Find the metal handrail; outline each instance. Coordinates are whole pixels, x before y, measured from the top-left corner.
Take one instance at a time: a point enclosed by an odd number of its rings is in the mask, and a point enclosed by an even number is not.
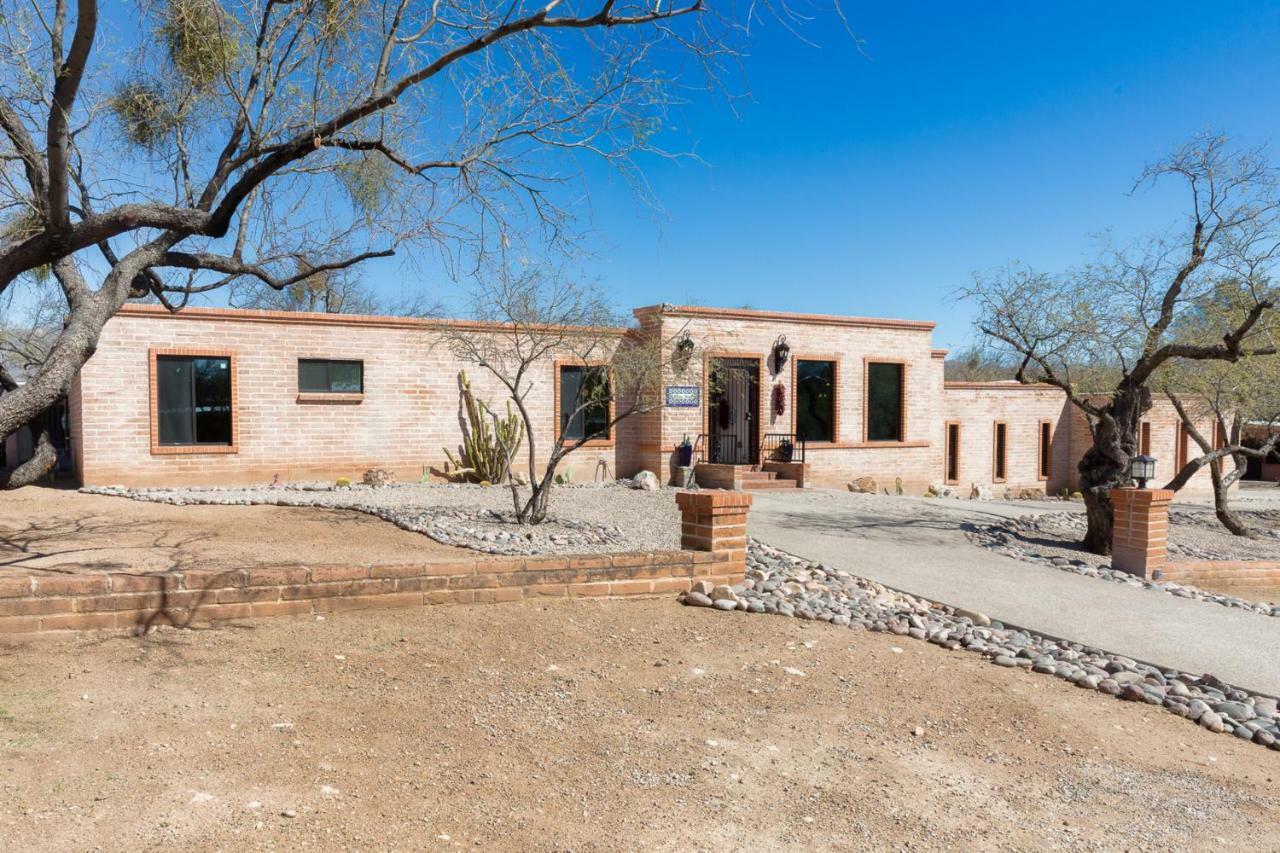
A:
[[[806,441],[794,433],[769,433],[764,435],[761,444],[759,457],[761,462],[805,462],[806,448]],[[790,446],[790,453],[785,449]]]

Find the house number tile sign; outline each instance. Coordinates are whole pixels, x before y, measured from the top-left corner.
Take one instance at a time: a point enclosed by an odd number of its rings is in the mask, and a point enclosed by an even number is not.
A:
[[[693,386],[674,385],[665,387],[666,407],[696,407],[700,405],[700,386]]]

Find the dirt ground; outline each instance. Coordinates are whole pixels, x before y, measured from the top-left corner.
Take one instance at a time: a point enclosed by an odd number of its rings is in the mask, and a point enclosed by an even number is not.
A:
[[[260,506],[171,506],[41,487],[28,487],[0,495],[0,571],[151,571],[319,563],[369,564],[446,559],[472,552],[447,546],[365,514],[351,511]]]
[[[1108,699],[1048,677],[993,667],[975,655],[788,618],[724,614],[655,599],[460,606],[266,622],[132,638],[87,637],[0,644],[0,838],[13,850],[420,849],[614,850],[619,849],[1280,849],[1280,754],[1202,729],[1157,709]]]

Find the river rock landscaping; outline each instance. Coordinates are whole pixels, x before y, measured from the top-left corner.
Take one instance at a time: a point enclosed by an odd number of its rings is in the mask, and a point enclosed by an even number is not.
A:
[[[1026,562],[1136,587],[1159,591],[1179,597],[1205,601],[1270,616],[1280,616],[1280,603],[1259,602],[1236,596],[1212,592],[1187,584],[1145,579],[1112,568],[1108,557],[1092,554],[1079,546],[1087,522],[1081,514],[1054,513],[1036,516],[1026,516],[985,524],[967,523],[961,526],[969,540],[980,547]],[[1225,560],[1280,559],[1280,513],[1275,510],[1245,511],[1239,514],[1259,532],[1259,539],[1251,540],[1232,536],[1221,529],[1211,511],[1179,508],[1170,511],[1169,552],[1171,558],[1190,560]]]
[[[992,621],[983,614],[942,605],[898,591],[823,564],[807,561],[752,540],[748,545],[746,577],[742,583],[712,587],[703,581],[678,597],[686,605],[728,611],[778,615],[825,622],[842,627],[908,636],[954,650],[963,649],[981,654],[998,666],[1025,669],[1059,678],[1085,688],[1130,701],[1160,706],[1209,730],[1280,750],[1280,728],[1276,699],[1226,685],[1210,674],[1200,675],[1155,666],[1078,643],[1050,638]]]
[[[504,487],[454,484],[342,485],[311,483],[256,487],[127,488],[122,486],[86,487],[81,492],[174,505],[263,505],[353,510],[375,516],[408,531],[424,534],[437,542],[497,555],[567,554],[679,550],[680,514],[670,490],[648,491],[620,482],[603,484],[557,485],[552,493],[548,520],[534,527],[516,523],[510,490]]]

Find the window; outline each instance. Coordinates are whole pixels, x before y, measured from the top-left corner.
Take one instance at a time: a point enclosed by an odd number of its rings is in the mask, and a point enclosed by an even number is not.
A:
[[[1140,426],[1140,454],[1146,456],[1150,456],[1151,452],[1151,425],[1149,421],[1143,421]]]
[[[946,450],[945,479],[948,484],[958,484],[960,477],[960,447],[961,425],[955,422],[948,422],[946,426],[946,439],[945,444]]]
[[[866,441],[902,441],[904,437],[903,413],[904,409],[904,365],[899,363],[868,362],[867,369],[866,411]]]
[[[566,440],[606,440],[610,438],[610,390],[606,367],[561,366],[559,370],[559,424],[562,438]]]
[[[354,360],[338,360],[298,359],[298,391],[304,393],[363,394],[363,362]]]
[[[996,422],[994,426],[993,445],[993,481],[998,482],[1004,482],[1007,478],[1007,424],[1003,422]]]
[[[836,440],[835,427],[836,382],[837,370],[835,361],[796,360],[795,414],[797,438],[808,441],[832,442]]]
[[[157,424],[158,443],[163,446],[222,445],[233,445],[232,410],[232,390],[230,357],[156,356]]]
[[[1176,430],[1176,455],[1177,472],[1187,465],[1189,455],[1189,435],[1184,425],[1179,420]]]
[[[1038,475],[1040,479],[1046,480],[1050,477],[1052,432],[1051,421],[1041,421],[1039,425],[1039,468]]]

